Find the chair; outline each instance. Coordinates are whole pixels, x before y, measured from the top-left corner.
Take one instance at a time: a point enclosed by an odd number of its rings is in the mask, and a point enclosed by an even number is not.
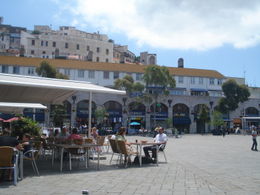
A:
[[[161,144],[158,151],[158,155],[161,153],[163,153],[165,159],[165,163],[167,163],[167,160],[166,155],[164,149],[165,151],[166,144]]]
[[[7,146],[1,146],[0,149],[0,169],[13,169],[13,173],[14,173],[13,177],[14,181],[14,185],[17,185],[18,171],[17,172],[18,160],[18,155],[19,154],[15,153],[14,148]]]
[[[139,152],[134,152],[127,149],[126,145],[124,140],[116,140],[116,142],[118,149],[120,153],[121,154],[125,156],[125,167],[127,167],[127,166],[131,159],[130,159],[132,155],[137,155],[138,153]]]
[[[78,148],[70,148],[66,150],[69,152],[69,167],[71,171],[72,169],[72,165],[71,161],[73,157],[78,158],[80,157],[84,157],[85,160],[85,153],[86,153],[84,149]],[[84,143],[84,140],[82,139],[75,139],[71,141],[73,142],[73,143],[80,146]]]
[[[31,150],[29,150],[23,154],[23,159],[26,160],[31,161],[34,172],[39,176],[39,173],[38,168],[36,162],[36,161],[38,158],[40,154],[42,147],[42,142],[40,141],[34,141],[32,145],[33,145],[33,149]]]
[[[114,154],[116,154],[120,155],[120,153],[117,146],[116,141],[115,139],[109,139],[109,141],[112,151],[112,155],[110,160],[110,164],[111,164]]]

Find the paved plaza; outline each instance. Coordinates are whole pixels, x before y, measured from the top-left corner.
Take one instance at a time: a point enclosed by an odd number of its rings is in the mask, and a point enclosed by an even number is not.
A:
[[[164,160],[163,155],[158,156],[160,161],[159,166],[153,164],[140,167],[136,166],[132,166],[128,168],[117,167],[115,161],[109,166],[109,161],[111,154],[107,154],[107,160],[102,160],[102,164],[99,171],[95,171],[95,162],[92,161],[90,169],[84,169],[83,165],[77,166],[77,162],[73,163],[73,170],[70,172],[66,163],[63,174],[59,172],[59,161],[52,169],[50,160],[46,161],[38,161],[40,176],[35,176],[31,169],[30,164],[25,164],[25,178],[15,186],[10,183],[0,183],[0,195],[19,194],[19,195],[30,194],[67,194],[65,195],[81,194],[82,190],[88,190],[90,195],[101,195],[105,194],[114,195],[122,194],[131,195],[158,195],[156,194],[165,195],[171,194],[178,195],[203,195],[214,194],[219,195],[230,194],[235,195],[260,194],[260,152],[255,152],[250,150],[252,140],[251,136],[235,135],[220,136],[204,135],[185,135],[178,139],[170,137],[166,147],[166,151],[168,163],[163,163]],[[153,138],[148,137],[128,136],[128,141],[141,140],[148,140]]]

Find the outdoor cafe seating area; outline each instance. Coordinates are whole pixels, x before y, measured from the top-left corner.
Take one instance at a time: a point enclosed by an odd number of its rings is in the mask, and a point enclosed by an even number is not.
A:
[[[14,170],[12,175],[10,177],[12,182],[16,185],[18,181],[30,176],[36,177],[45,174],[54,174],[69,173],[75,171],[100,171],[108,169],[129,168],[142,166],[142,146],[153,144],[143,140],[132,140],[131,144],[132,150],[128,151],[124,142],[119,140],[111,139],[112,135],[104,136],[99,136],[95,139],[84,136],[86,135],[81,135],[83,139],[68,140],[70,139],[59,139],[52,137],[33,137],[30,141],[32,145],[31,150],[27,152],[31,153],[29,156],[21,151],[9,147],[8,151],[4,146],[0,147],[0,170],[6,169],[10,169]],[[139,163],[134,165],[134,159],[139,157]],[[9,155],[9,159],[3,159],[3,157]],[[12,155],[16,157],[14,163]],[[131,136],[127,137],[131,140]],[[9,165],[3,164],[2,162],[6,163]],[[154,163],[158,165],[158,162]]]

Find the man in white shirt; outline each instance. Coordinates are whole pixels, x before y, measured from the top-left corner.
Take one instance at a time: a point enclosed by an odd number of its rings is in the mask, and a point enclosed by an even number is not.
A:
[[[159,131],[155,138],[154,137],[154,141],[156,144],[157,142],[159,146],[159,150],[163,150],[166,144],[167,140],[167,136],[164,132],[164,129],[161,127],[159,127]],[[145,155],[147,158],[151,158],[149,152],[150,151],[152,151],[152,158],[154,158],[155,162],[157,157],[156,155],[156,147],[158,146],[155,145],[151,146],[147,146],[143,148]]]

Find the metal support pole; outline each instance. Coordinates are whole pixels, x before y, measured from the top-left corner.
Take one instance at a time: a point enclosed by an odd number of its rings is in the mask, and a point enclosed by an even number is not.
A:
[[[88,137],[90,137],[91,131],[91,122],[92,108],[92,93],[90,90],[89,95],[89,110],[88,115],[89,113],[88,117],[89,115],[88,122]]]

